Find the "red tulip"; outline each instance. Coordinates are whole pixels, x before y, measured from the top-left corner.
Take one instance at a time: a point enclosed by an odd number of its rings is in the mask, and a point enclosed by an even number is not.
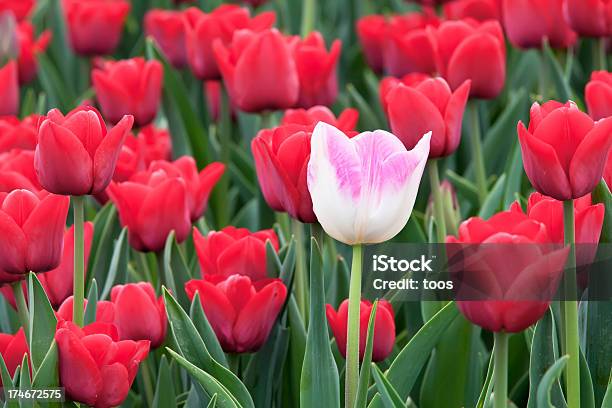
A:
[[[123,29],[124,22],[130,10],[130,3],[125,0],[62,0],[63,7],[70,41],[73,50],[78,54],[88,56],[111,54],[119,43]]]
[[[18,66],[16,61],[10,61],[0,68],[0,116],[9,115],[16,115],[19,110],[19,94],[18,71]]]
[[[577,38],[576,34],[564,19],[563,10],[563,2],[559,0],[503,0],[502,11],[506,32],[511,43],[515,46],[521,48],[540,48],[545,38],[549,41],[551,46],[557,48],[565,48],[574,44]]]
[[[378,73],[383,72],[384,66],[384,59],[383,48],[386,40],[388,27],[386,17],[381,15],[370,15],[360,18],[357,22],[357,32],[361,46],[365,55],[366,61],[372,70]]]
[[[115,328],[111,325],[92,324],[81,329],[70,321],[59,321],[55,338],[58,348],[60,385],[65,388],[67,398],[98,408],[107,408],[120,405],[126,398],[137,373],[139,365],[148,355],[150,342],[145,340],[136,342],[128,340],[118,341]]]
[[[36,77],[37,71],[37,55],[45,51],[51,39],[51,32],[47,30],[42,33],[38,38],[35,37],[34,26],[28,22],[21,22],[18,27],[17,36],[19,43],[19,55],[18,59],[19,77],[20,84],[26,84],[30,82]]]
[[[191,221],[195,221],[202,217],[207,205],[208,199],[215,185],[219,181],[225,170],[225,165],[218,162],[214,162],[205,167],[202,171],[198,173],[197,167],[194,159],[190,156],[183,156],[173,162],[163,161],[154,161],[149,167],[148,172],[164,171],[168,176],[182,179],[185,183],[187,191],[187,202]],[[135,181],[139,180],[139,176],[137,175],[131,179]],[[147,176],[141,179],[144,182]]]
[[[111,301],[114,305],[115,313],[115,318],[114,323],[117,327],[120,340],[150,340],[152,348],[157,348],[163,343],[166,333],[167,319],[164,305],[162,297],[156,298],[153,286],[148,282],[139,282],[113,286],[111,293]]]
[[[392,352],[396,336],[395,330],[394,313],[392,306],[387,300],[379,300],[374,325],[374,331],[372,357],[373,361],[377,362],[385,360]],[[326,309],[327,318],[331,329],[336,340],[336,343],[342,356],[346,357],[347,333],[348,309],[348,299],[342,302],[336,312],[331,304],[327,304]],[[364,358],[368,326],[373,304],[363,299],[360,303],[359,320],[360,318],[359,349],[360,362]]]
[[[496,21],[489,21],[482,23],[478,23],[473,20],[443,22],[437,30],[432,30],[432,36],[436,39],[438,51],[438,66],[440,74],[446,79],[454,91],[467,80],[471,80],[470,96],[488,99],[495,98],[503,89],[506,75],[505,50],[505,43],[501,25]],[[481,63],[486,60],[486,64]]]
[[[298,100],[299,92],[299,79],[296,65],[286,38],[277,29],[268,29],[258,33],[250,30],[242,30],[235,32],[231,45],[227,47],[219,38],[214,43],[214,53],[230,97],[237,107],[246,112],[258,112],[267,110],[284,109],[294,106]]]
[[[612,73],[605,71],[596,71],[591,73],[591,77],[585,89],[585,99],[589,114],[595,121],[611,116],[612,116]]]
[[[21,189],[29,190],[37,195],[41,198],[47,194],[42,188],[38,180],[34,166],[34,152],[29,150],[22,150],[16,149],[5,153],[0,154],[0,192],[4,192],[8,193],[14,190]]]
[[[444,5],[443,11],[446,18],[453,20],[461,20],[467,18],[471,18],[479,21],[494,20],[501,21],[501,0],[457,0]]]
[[[7,273],[22,276],[29,271],[38,272],[48,271],[55,268],[60,264],[63,244],[63,233],[69,205],[69,198],[50,194],[41,200],[32,192],[25,190],[15,190],[8,194],[0,193],[0,269]]]
[[[211,231],[205,237],[194,227],[193,232],[194,244],[200,265],[202,277],[212,276],[217,277],[226,277],[236,274],[247,276],[255,282],[267,278],[266,242],[270,242],[275,250],[279,250],[279,242],[276,233],[271,229],[252,233],[248,229],[229,226],[219,231]]]
[[[27,341],[24,332],[23,328],[20,328],[15,335],[0,333],[0,353],[10,375],[13,376],[18,366],[22,364],[24,355],[29,352]],[[2,383],[1,378],[0,380],[0,386]]]
[[[129,181],[119,183],[111,182],[107,192],[112,200],[118,208],[121,225],[128,228],[128,236],[131,246],[138,251],[148,251],[157,252],[162,250],[169,234],[174,230],[177,242],[182,242],[187,238],[191,225],[186,182],[183,178],[170,175],[163,168],[155,171],[140,172],[131,177]]]
[[[449,266],[450,272],[459,277],[459,281],[455,286],[458,298],[457,305],[466,318],[475,324],[492,331],[519,332],[535,323],[546,313],[552,297],[556,290],[567,258],[569,247],[558,249],[549,245],[550,239],[545,225],[517,211],[507,211],[496,214],[487,221],[475,216],[460,224],[458,238],[447,237],[447,252],[451,261]]]
[[[247,29],[257,32],[272,28],[276,15],[272,12],[265,12],[251,18],[248,8],[224,4],[207,14],[195,7],[187,9],[184,13],[188,60],[194,75],[203,80],[220,79],[221,75],[213,50],[213,43],[216,39],[225,45],[231,44],[233,35],[238,30]]]
[[[6,11],[12,12],[17,20],[20,21],[26,19],[34,8],[35,2],[34,0],[0,0],[0,14]]]
[[[109,61],[104,62],[102,67],[92,71],[92,83],[105,118],[113,124],[117,123],[126,115],[133,114],[135,124],[140,127],[147,125],[156,118],[160,102],[163,77],[163,69],[161,63],[155,60],[147,61],[140,57],[113,62]]]
[[[390,123],[392,132],[402,141],[408,150],[412,149],[427,132],[432,131],[429,157],[436,158],[448,156],[456,150],[460,142],[463,114],[470,90],[470,80],[466,80],[453,94],[445,79],[439,78],[428,78],[421,82],[405,85],[400,81],[393,79],[381,82],[381,96],[386,102],[385,111]],[[397,81],[395,86],[389,84],[390,81]]]
[[[572,101],[564,105],[554,100],[541,105],[535,103],[531,106],[529,127],[527,130],[521,121],[518,125],[518,132],[525,170],[529,179],[536,190],[558,200],[567,200],[581,197],[591,192],[601,179],[608,152],[612,146],[612,117],[595,122],[586,114],[580,111]]]
[[[341,130],[352,135],[358,118],[358,112],[353,109],[347,109],[336,119],[331,111],[327,107],[317,106],[306,110],[288,110],[278,128],[261,130],[253,140],[251,144],[257,175],[265,200],[272,209],[289,213],[294,218],[307,223],[313,223],[317,220],[312,208],[312,203],[306,180],[307,166],[310,156],[310,142],[314,128],[319,121],[323,121],[337,127]]]
[[[181,69],[187,65],[187,58],[185,29],[182,11],[155,9],[151,9],[145,14],[144,23],[144,28],[146,35],[152,37],[171,64],[177,69]]]
[[[283,307],[287,294],[287,288],[280,279],[272,279],[254,284],[248,276],[238,275],[214,278],[206,276],[204,280],[191,280],[186,283],[185,290],[191,301],[198,291],[202,307],[224,351],[234,353],[243,353],[254,352],[260,349],[266,341],[279,313]]]
[[[340,40],[334,40],[328,53],[325,48],[325,41],[322,35],[318,32],[311,32],[304,40],[300,40],[299,37],[295,37],[293,44],[294,50],[294,54],[300,85],[300,91],[297,105],[304,108],[309,108],[316,105],[320,105],[331,106],[335,101],[338,93],[337,66],[342,44]]]
[[[607,37],[612,35],[612,3],[607,0],[564,0],[564,13],[566,20],[572,28],[581,36],[598,37]]]
[[[37,124],[39,116],[37,115],[32,115],[21,121],[14,116],[0,117],[0,152],[7,152],[13,149],[33,150],[36,148],[37,140]]]
[[[386,74],[399,77],[409,73],[418,72],[432,74],[437,71],[435,56],[435,44],[427,33],[428,29],[434,28],[439,25],[439,19],[431,12],[422,13],[411,13],[403,15],[394,16],[389,20],[388,31],[384,45],[384,66]]]
[[[115,321],[115,307],[113,303],[109,301],[97,301],[96,310],[95,323],[108,326],[111,325],[113,326],[112,330],[118,338],[118,330],[114,323]],[[74,299],[73,296],[69,296],[59,307],[56,313],[56,317],[61,320],[73,322]],[[84,310],[86,310],[88,300],[84,298]]]
[[[94,194],[104,191],[111,180],[122,145],[133,124],[133,116],[126,116],[113,128],[107,132],[107,127],[98,111],[90,107],[80,107],[63,116],[58,109],[51,110],[39,128],[38,142],[35,158],[35,166],[40,182],[45,189],[56,194],[77,195]]]

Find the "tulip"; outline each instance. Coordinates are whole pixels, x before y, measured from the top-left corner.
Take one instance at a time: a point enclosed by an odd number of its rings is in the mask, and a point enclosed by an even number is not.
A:
[[[287,110],[278,128],[261,130],[253,140],[251,144],[258,179],[265,199],[269,206],[277,211],[287,212],[294,218],[302,222],[313,223],[317,220],[312,208],[312,202],[307,185],[306,169],[310,156],[310,148],[312,133],[316,124],[320,121],[336,126],[346,133],[352,135],[358,118],[358,111],[351,109],[347,109],[336,119],[332,112],[326,107],[317,106],[309,109]]]
[[[37,140],[37,123],[39,116],[37,115],[32,115],[21,121],[14,116],[0,117],[0,152],[7,152],[13,149],[33,150],[36,148]]]
[[[396,235],[406,224],[413,208],[423,170],[428,158],[431,133],[425,134],[412,151],[407,151],[399,139],[392,134],[381,130],[362,133],[351,139],[338,129],[321,121],[314,129],[311,145],[311,156],[308,164],[307,183],[312,199],[314,212],[325,231],[332,237],[349,245],[364,243],[378,243],[386,241]]]
[[[585,90],[585,99],[589,114],[592,119],[596,121],[607,117],[612,116],[612,73],[605,71],[595,71],[591,73],[590,82],[587,83]]]
[[[501,21],[501,0],[457,0],[444,5],[443,10],[446,18],[452,20],[460,20],[470,18],[480,21],[493,20]]]
[[[388,27],[386,17],[381,15],[370,15],[360,18],[357,22],[357,32],[359,40],[365,56],[366,61],[372,70],[378,73],[383,72],[384,66],[384,62],[383,47],[386,40]]]
[[[69,205],[69,198],[50,194],[40,200],[33,192],[25,190],[15,190],[10,193],[0,195],[0,270],[8,273],[22,276],[29,271],[38,272],[44,272],[56,268],[60,264],[63,244],[63,233]]]
[[[23,328],[21,328],[13,335],[0,333],[0,353],[5,364],[9,374],[13,376],[18,366],[22,364],[24,355],[29,352],[29,350],[25,334]],[[0,386],[2,383],[0,379]]]
[[[247,29],[257,32],[271,28],[275,20],[275,14],[271,12],[265,12],[251,18],[249,10],[235,5],[221,5],[208,14],[195,7],[187,9],[184,14],[184,21],[186,36],[186,42],[189,65],[196,76],[203,80],[221,79],[221,73],[213,51],[213,43],[217,40],[226,45],[231,43],[234,32],[240,30]]]
[[[551,46],[557,48],[566,48],[573,45],[577,38],[576,34],[564,19],[563,12],[563,2],[558,0],[502,0],[502,12],[506,34],[513,45],[520,48],[540,48],[545,40],[549,41]]]
[[[18,27],[17,36],[19,43],[19,55],[18,59],[19,77],[19,83],[23,85],[32,81],[36,76],[38,67],[37,64],[37,56],[45,51],[51,40],[51,32],[47,30],[43,32],[38,38],[35,37],[34,26],[28,22],[21,22]]]
[[[125,115],[133,114],[135,124],[140,127],[147,125],[156,118],[160,102],[163,77],[163,68],[159,61],[145,61],[144,58],[139,57],[115,62],[107,61],[101,67],[92,71],[92,83],[105,118],[114,124],[118,123]]]
[[[275,251],[279,251],[279,241],[277,235],[272,229],[259,231],[252,233],[248,229],[229,226],[219,231],[211,231],[205,237],[194,227],[193,232],[193,239],[201,270],[202,277],[227,277],[235,274],[247,276],[253,281],[259,281],[267,278],[267,264],[266,245],[269,241]]]
[[[191,280],[186,283],[185,288],[187,295],[191,301],[198,292],[202,307],[224,351],[230,353],[248,353],[258,351],[266,341],[279,313],[283,307],[287,294],[287,288],[280,279],[271,279],[258,285],[254,284],[248,276],[238,275],[231,275],[227,277],[212,278],[207,277],[203,280]]]
[[[386,103],[385,111],[389,120],[392,132],[402,141],[407,149],[412,149],[426,132],[431,131],[430,158],[436,158],[448,156],[456,150],[460,142],[463,114],[470,90],[470,80],[466,80],[453,94],[445,79],[440,78],[428,78],[419,83],[413,83],[407,86],[400,82],[395,86],[388,90],[389,85],[381,85],[381,97]]]
[[[428,30],[433,29],[439,25],[439,19],[431,12],[413,13],[393,17],[389,20],[388,31],[384,45],[384,66],[386,74],[399,77],[409,73],[418,72],[430,74],[436,73],[435,44],[428,34]]]
[[[495,98],[503,89],[506,75],[505,52],[505,43],[501,25],[496,21],[488,21],[480,24],[472,20],[464,21],[449,21],[442,23],[437,30],[432,30],[432,37],[436,39],[438,50],[438,69],[440,73],[448,82],[451,88],[455,90],[467,80],[471,80],[470,97],[489,99]],[[488,62],[484,65],[482,61]]]
[[[59,371],[60,383],[65,389],[67,397],[75,401],[97,408],[107,408],[121,405],[127,396],[138,370],[139,364],[148,356],[150,342],[145,340],[136,342],[128,340],[118,341],[116,330],[113,325],[105,326],[97,324],[89,325],[82,329],[68,321],[59,321],[55,337],[58,348]]]
[[[16,115],[19,110],[19,94],[18,71],[18,66],[16,61],[10,61],[3,66],[0,66],[0,116],[9,115]]]
[[[4,192],[8,193],[14,190],[21,189],[29,190],[37,195],[41,198],[47,194],[42,188],[37,177],[34,166],[34,152],[32,151],[15,149],[5,153],[0,154],[0,192]]]
[[[580,36],[597,37],[607,37],[612,35],[612,3],[606,0],[564,0],[563,4],[564,8],[564,15],[571,28],[577,32]]]
[[[120,340],[149,340],[152,348],[157,348],[163,343],[166,333],[167,319],[164,305],[162,297],[156,298],[153,286],[148,282],[140,282],[121,285],[117,285],[112,288],[111,295],[111,301],[114,305],[115,313],[115,318],[114,323],[117,327]]]
[[[337,74],[336,70],[342,44],[340,40],[334,40],[328,53],[325,48],[325,41],[322,35],[318,32],[312,32],[303,40],[296,38],[294,41],[294,56],[298,74],[300,87],[299,96],[297,105],[304,108],[308,108],[318,105],[323,105],[330,106],[335,102],[338,91],[338,87]]]
[[[96,109],[89,107],[79,107],[65,116],[57,109],[51,110],[39,128],[39,142],[36,149],[35,164],[39,179],[43,187],[52,193],[78,196],[82,195],[99,193],[105,190],[111,180],[122,145],[133,124],[133,116],[125,116],[115,127],[108,131],[106,125]]]
[[[35,4],[35,0],[0,0],[0,14],[6,11],[12,12],[17,20],[21,21],[27,18],[33,9]]]
[[[111,54],[119,43],[125,20],[130,10],[130,3],[125,0],[62,0],[63,7],[71,46],[74,52],[81,55],[90,56]]]
[[[395,330],[394,313],[391,303],[381,299],[378,303],[374,325],[372,361],[378,362],[386,359],[392,352],[396,337]],[[342,302],[336,313],[332,305],[328,304],[326,308],[326,312],[329,325],[334,335],[339,350],[342,356],[346,357],[348,307],[348,299]],[[366,345],[368,324],[372,308],[372,304],[368,301],[361,300],[360,304],[359,317],[360,322],[359,345],[359,360],[363,360]]]
[[[146,12],[144,19],[144,28],[146,35],[152,37],[171,64],[178,69],[184,68],[187,64],[187,54],[186,47],[185,28],[183,18],[183,12],[171,10],[152,9]]]
[[[299,92],[299,79],[296,65],[286,38],[277,29],[269,29],[257,33],[250,30],[242,30],[235,32],[231,45],[227,48],[220,39],[215,40],[213,47],[217,63],[221,72],[231,100],[240,109],[246,112],[258,112],[267,110],[284,109],[294,106],[298,100]]]
[[[107,327],[111,325],[113,326],[112,330],[118,338],[118,330],[114,323],[115,321],[115,307],[113,303],[109,301],[98,301],[96,305],[96,310],[95,323],[103,325]],[[56,313],[56,317],[61,320],[73,322],[74,296],[68,296],[59,307]],[[83,311],[86,309],[88,301],[84,299]]]
[[[591,192],[601,179],[608,152],[612,146],[612,117],[595,122],[586,114],[580,111],[572,101],[563,105],[559,102],[549,101],[541,106],[537,102],[531,106],[529,129],[525,128],[521,121],[518,125],[518,132],[525,170],[530,181],[537,191],[558,200],[568,200],[581,197]]]
[[[118,209],[121,225],[128,228],[128,238],[131,246],[138,251],[145,251],[159,252],[164,248],[168,235],[174,230],[177,242],[182,242],[187,238],[191,225],[186,182],[183,178],[170,176],[163,168],[155,171],[148,171],[137,173],[128,181],[119,183],[111,182],[107,193]]]

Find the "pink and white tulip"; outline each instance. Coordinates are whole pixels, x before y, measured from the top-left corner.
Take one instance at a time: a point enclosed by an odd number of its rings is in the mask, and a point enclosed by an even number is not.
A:
[[[313,208],[318,220],[328,235],[346,244],[379,243],[391,239],[403,229],[411,214],[416,198],[423,171],[429,155],[431,132],[425,134],[412,150],[408,151],[397,137],[390,133],[382,130],[362,133],[351,139],[338,129],[321,121],[316,127],[312,136],[310,160],[308,166],[308,187],[312,198]]]

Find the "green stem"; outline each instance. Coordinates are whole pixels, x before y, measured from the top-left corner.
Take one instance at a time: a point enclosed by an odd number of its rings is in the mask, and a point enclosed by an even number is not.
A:
[[[302,4],[303,6],[302,10],[302,14],[301,33],[302,37],[306,37],[314,28],[315,18],[316,0],[303,0]]]
[[[604,37],[600,37],[602,38],[597,39],[597,45],[598,65],[599,69],[603,70],[607,70],[607,63],[606,42],[606,38]]]
[[[217,125],[218,133],[218,137],[221,147],[221,161],[228,167],[231,160],[232,137],[231,120],[231,111],[229,99],[226,89],[223,85],[221,88],[221,97],[220,120]],[[217,188],[217,227],[220,229],[229,223],[230,218],[228,202],[229,190],[229,173],[226,171],[219,181]]]
[[[470,132],[472,148],[472,153],[475,166],[476,181],[479,203],[482,205],[486,199],[487,195],[487,178],[483,154],[478,110],[477,101],[470,101],[468,105],[468,113],[470,117]]]
[[[19,281],[12,284],[12,288],[15,299],[18,315],[21,324],[24,330],[26,337],[29,342],[29,313],[22,286],[22,282]]]
[[[508,380],[508,334],[503,332],[498,332],[494,334],[494,408],[507,408]]]
[[[430,179],[431,189],[434,199],[434,214],[435,218],[438,243],[444,243],[447,235],[443,200],[439,176],[438,161],[432,158],[429,162],[428,168]]]
[[[540,54],[540,62],[538,91],[542,100],[546,100],[547,98],[549,84],[548,80],[549,76],[549,68],[546,53],[546,49],[548,46],[548,39],[544,37]]]
[[[566,55],[566,62],[565,66],[564,75],[565,79],[569,82],[571,79],[572,72],[575,55],[575,50],[574,46],[570,46],[567,50]]]
[[[565,317],[565,332],[566,352],[569,356],[568,363],[566,369],[567,393],[568,408],[578,408],[580,405],[580,380],[579,351],[578,305],[575,299],[576,293],[576,274],[575,270],[576,264],[575,249],[574,245],[575,241],[574,203],[572,199],[564,201],[564,243],[570,246],[564,281],[566,294],[566,299],[564,303]]]
[[[84,233],[84,203],[85,197],[81,196],[73,196],[74,216],[74,282],[73,293],[74,297],[73,312],[73,320],[76,325],[82,326],[84,321]]]
[[[351,408],[354,406],[356,399],[359,375],[359,353],[360,323],[359,319],[360,313],[362,262],[362,244],[353,245],[352,266],[350,279],[349,296],[348,321],[347,334],[346,361],[345,396],[345,408]]]
[[[305,322],[307,322],[308,313],[307,308],[308,289],[307,284],[308,280],[306,274],[306,257],[304,237],[304,232],[302,223],[292,218],[291,221],[293,235],[296,241],[296,260],[295,283],[295,292],[298,309]]]

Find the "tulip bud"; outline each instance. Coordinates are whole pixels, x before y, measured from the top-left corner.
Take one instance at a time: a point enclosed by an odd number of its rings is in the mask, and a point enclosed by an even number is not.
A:
[[[574,31],[575,30],[580,36],[597,37],[607,37],[612,35],[612,3],[607,0],[564,0],[563,5],[564,17]]]
[[[585,90],[585,99],[589,114],[593,120],[598,121],[598,120],[612,116],[612,73],[605,71],[595,71],[591,73],[590,81],[587,84]]]
[[[483,22],[487,20],[501,20],[501,0],[457,0],[452,2],[445,4],[443,8],[444,14],[447,19],[454,20],[460,20],[470,18]]]
[[[277,211],[287,212],[292,217],[306,223],[316,223],[316,217],[313,211],[311,198],[307,186],[306,168],[310,157],[312,132],[316,124],[320,121],[336,126],[346,133],[353,135],[359,113],[353,109],[346,109],[337,119],[327,107],[317,106],[308,110],[298,109],[286,111],[279,127],[272,129],[264,129],[260,131],[251,143],[259,183],[266,201],[270,207]]]
[[[92,70],[92,81],[95,92],[105,118],[111,123],[116,124],[126,115],[133,115],[135,124],[139,127],[147,125],[155,119],[160,104],[163,76],[163,68],[159,61],[145,61],[144,58],[139,57],[115,62],[109,61],[102,63],[100,68]]]
[[[198,292],[202,307],[224,351],[232,353],[245,353],[254,352],[260,349],[266,341],[279,313],[284,305],[287,294],[287,288],[280,279],[271,279],[259,285],[254,285],[248,276],[238,275],[231,275],[227,277],[213,277],[205,276],[205,280],[191,280],[186,283],[185,289],[190,301]]]
[[[18,25],[19,55],[18,61],[19,71],[19,83],[23,85],[32,81],[36,76],[38,67],[37,60],[38,55],[46,50],[51,40],[51,32],[47,30],[41,33],[38,38],[35,37],[34,26],[28,22],[23,22]]]
[[[391,304],[384,300],[380,300],[377,307],[374,328],[372,357],[372,361],[377,362],[385,360],[392,352],[396,337],[394,317],[394,312]],[[329,303],[326,307],[326,311],[328,322],[336,340],[336,343],[341,354],[346,358],[347,334],[348,308],[349,299],[342,301],[337,313]],[[368,301],[362,300],[360,304],[359,318],[360,322],[359,327],[359,354],[360,362],[364,358],[368,326],[373,304]]]
[[[502,0],[502,12],[506,33],[510,42],[515,46],[521,48],[537,48],[541,47],[545,39],[550,42],[551,46],[557,48],[566,48],[573,45],[576,41],[577,37],[564,18],[563,11],[563,1],[555,0]]]
[[[151,9],[145,14],[144,23],[144,28],[146,35],[152,37],[171,64],[177,69],[181,69],[187,65],[187,57],[185,33],[185,28],[182,11],[155,9]]]
[[[134,120],[132,116],[126,116],[114,127],[107,131],[107,126],[98,111],[90,107],[79,107],[64,116],[58,109],[52,109],[39,127],[38,142],[35,157],[35,164],[40,183],[47,190],[56,194],[73,195],[83,195],[100,193],[105,190],[111,180],[123,142],[131,129]]]
[[[69,198],[50,194],[40,200],[34,193],[26,190],[15,190],[8,194],[0,194],[0,270],[21,277],[30,271],[37,272],[44,272],[56,268],[60,263],[63,244],[63,236],[69,204]]]
[[[470,90],[470,80],[465,81],[453,94],[445,79],[439,78],[427,78],[421,82],[405,85],[400,82],[394,86],[385,81],[381,82],[381,97],[385,102],[385,111],[390,123],[392,132],[403,142],[407,149],[412,149],[426,132],[432,131],[430,158],[444,157],[454,153],[460,142],[463,114]]]
[[[267,266],[266,243],[270,242],[275,250],[279,250],[279,242],[276,234],[272,229],[259,231],[252,233],[248,229],[229,226],[220,231],[211,231],[205,237],[194,227],[193,232],[194,244],[199,261],[203,278],[209,275],[225,277],[235,274],[249,276],[254,282],[267,278]]]
[[[536,190],[558,200],[566,200],[578,198],[590,193],[601,180],[608,153],[612,145],[612,117],[595,122],[586,114],[580,111],[572,101],[564,105],[555,101],[549,101],[541,106],[536,102],[531,106],[529,129],[525,128],[521,121],[518,125],[518,132],[525,170],[529,179]]]
[[[58,349],[59,370],[60,384],[65,389],[67,397],[74,401],[101,408],[108,408],[121,405],[126,398],[137,373],[139,364],[148,356],[150,341],[119,341],[116,328],[112,325],[95,323],[81,329],[71,322],[59,320],[55,337]]]
[[[397,137],[390,133],[380,130],[362,133],[351,139],[338,129],[320,121],[314,130],[311,145],[311,154],[308,165],[307,182],[312,199],[314,212],[323,228],[331,237],[350,245],[362,243],[381,243],[393,237],[405,226],[412,211],[423,171],[429,155],[431,132],[423,136],[412,151],[408,151]]]
[[[111,54],[118,45],[122,34],[124,22],[130,10],[130,3],[125,0],[63,0],[62,4],[69,35],[70,43],[74,52],[81,55],[88,56],[104,55]]]

